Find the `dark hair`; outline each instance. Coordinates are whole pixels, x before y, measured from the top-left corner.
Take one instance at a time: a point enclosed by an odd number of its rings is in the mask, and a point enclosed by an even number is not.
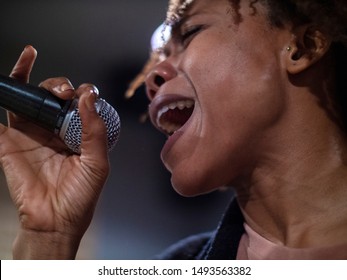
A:
[[[256,11],[255,4],[259,3],[267,7],[269,23],[274,27],[281,28],[288,24],[295,26],[306,24],[310,24],[317,27],[321,31],[328,35],[332,39],[332,43],[330,53],[333,55],[335,63],[335,94],[334,98],[341,120],[346,128],[347,128],[347,57],[347,0],[253,0],[249,0],[249,5]],[[157,53],[152,53],[150,59],[140,74],[129,87],[128,95],[130,96],[143,81],[146,74],[155,65],[157,58]],[[170,14],[178,14],[181,9],[182,5],[186,8],[184,4],[192,1],[180,0],[170,0],[168,14],[171,19]],[[235,13],[234,15],[236,24],[242,21],[242,17],[239,12],[241,0],[229,0]]]
[[[267,10],[267,15],[271,26],[281,28],[288,24],[293,26],[293,28],[304,24],[310,24],[322,32],[332,40],[332,42],[329,53],[333,58],[335,83],[331,98],[332,98],[334,111],[329,110],[328,114],[338,122],[343,130],[347,133],[347,39],[347,0],[253,0],[249,0],[249,6],[253,9],[255,14],[257,12],[255,4],[260,2]],[[239,11],[241,0],[229,0],[234,11],[234,22],[239,24],[242,20],[242,16]],[[329,106],[327,96],[322,101],[323,106]]]
[[[316,27],[330,37],[332,41],[330,52],[333,55],[335,68],[335,96],[332,97],[335,99],[336,106],[345,130],[347,132],[347,55],[347,0],[283,0],[252,0],[249,5],[253,5],[258,1],[264,5],[268,11],[268,17],[271,25],[281,28],[287,23],[291,23],[295,26],[303,24],[310,24]],[[239,4],[240,0],[231,0],[235,6]]]

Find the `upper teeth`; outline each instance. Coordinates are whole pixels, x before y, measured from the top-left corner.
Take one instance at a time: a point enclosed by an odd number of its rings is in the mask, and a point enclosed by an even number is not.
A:
[[[190,100],[183,100],[185,101],[181,101],[173,102],[169,104],[162,107],[158,112],[156,121],[159,126],[164,129],[168,132],[171,133],[178,129],[177,125],[172,124],[171,126],[168,126],[168,124],[162,124],[160,121],[161,116],[170,110],[173,110],[177,108],[180,110],[182,110],[186,108],[190,108],[194,105],[194,101]]]

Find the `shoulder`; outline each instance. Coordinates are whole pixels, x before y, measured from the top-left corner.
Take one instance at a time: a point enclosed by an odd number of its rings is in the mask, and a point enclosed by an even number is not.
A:
[[[213,236],[213,232],[208,232],[206,233],[202,233],[195,235],[190,236],[172,245],[163,252],[155,257],[157,259],[170,260],[189,260],[200,259],[200,256],[206,246],[208,246],[209,242]]]
[[[219,225],[215,231],[193,235],[178,242],[171,246],[161,254],[157,255],[155,259],[178,260],[188,260],[211,259],[236,259],[239,244],[241,237],[244,233],[244,229],[243,225],[244,221],[243,216],[236,200],[237,199],[233,199],[225,212]]]

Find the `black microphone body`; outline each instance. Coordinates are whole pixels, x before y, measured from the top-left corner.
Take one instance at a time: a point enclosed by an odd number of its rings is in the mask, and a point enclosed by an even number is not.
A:
[[[80,154],[80,149],[82,128],[77,105],[77,99],[71,100],[63,100],[55,96],[47,90],[29,84],[25,84],[6,76],[0,75],[0,106],[5,109],[18,115],[59,136],[72,151]],[[98,99],[96,103],[96,109],[100,116],[104,121],[107,129],[108,139],[108,149],[111,150],[116,144],[120,130],[120,122],[118,114],[112,106],[102,99]]]

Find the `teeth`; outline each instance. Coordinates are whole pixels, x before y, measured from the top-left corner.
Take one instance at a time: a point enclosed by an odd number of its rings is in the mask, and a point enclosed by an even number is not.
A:
[[[161,120],[160,120],[163,115],[164,114],[170,110],[173,110],[177,108],[180,110],[182,110],[186,108],[190,108],[194,105],[194,101],[190,100],[183,100],[185,101],[180,101],[174,102],[162,107],[159,111],[157,115],[157,119],[156,119],[158,126],[159,126],[163,129],[170,134],[176,131],[180,126],[176,124],[173,124],[165,122],[161,122]]]
[[[191,106],[190,103],[182,101],[178,101],[180,102],[177,102],[177,107],[181,110],[182,110],[187,107],[188,108],[192,107]]]
[[[168,134],[171,134],[178,130],[180,127],[181,126],[169,123],[164,123],[163,125],[162,123],[160,127],[165,130]]]
[[[169,109],[173,110],[174,109],[178,106],[177,105],[176,103],[173,103],[168,105]]]

